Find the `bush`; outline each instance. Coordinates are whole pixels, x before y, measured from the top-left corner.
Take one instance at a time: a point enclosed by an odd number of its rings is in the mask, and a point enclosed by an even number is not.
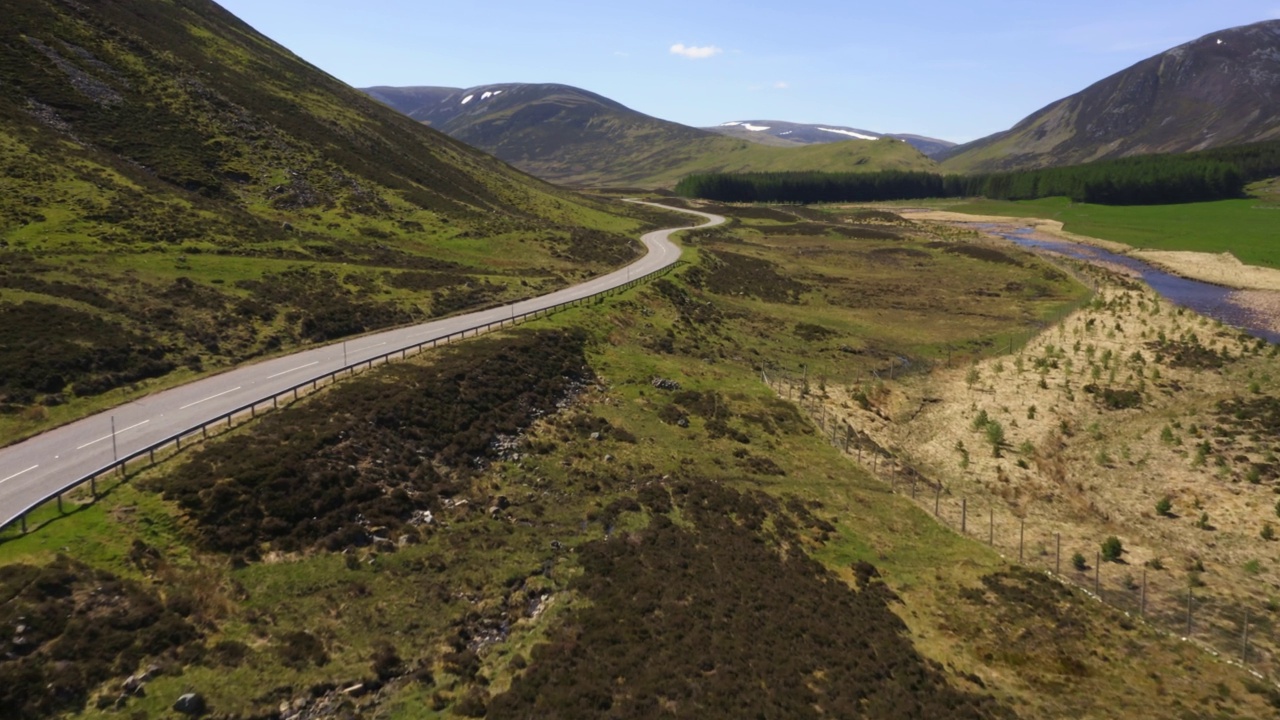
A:
[[[1110,536],[1101,544],[1101,553],[1104,560],[1110,562],[1118,562],[1124,551],[1121,540],[1115,536]]]
[[[1159,516],[1166,517],[1170,516],[1172,508],[1172,504],[1171,500],[1167,495],[1158,500],[1155,506],[1155,510]],[[1277,512],[1280,513],[1280,503],[1278,503]]]
[[[1269,522],[1265,522],[1259,536],[1264,540],[1270,541],[1275,539],[1275,531],[1273,525]]]
[[[1087,562],[1085,558],[1081,553],[1077,552],[1072,557],[1071,561],[1074,568],[1078,571],[1083,571],[1087,569]]]

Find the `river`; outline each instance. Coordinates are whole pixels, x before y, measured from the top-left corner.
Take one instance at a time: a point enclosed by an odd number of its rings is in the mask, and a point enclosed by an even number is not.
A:
[[[1059,239],[1046,239],[1030,227],[1015,228],[1005,225],[978,222],[975,229],[1007,239],[1022,247],[1039,252],[1049,252],[1092,263],[1117,265],[1133,271],[1147,284],[1162,296],[1176,304],[1240,329],[1254,336],[1272,343],[1280,343],[1280,334],[1258,324],[1248,309],[1232,301],[1234,289],[1176,276],[1132,257],[1114,253],[1100,247]]]

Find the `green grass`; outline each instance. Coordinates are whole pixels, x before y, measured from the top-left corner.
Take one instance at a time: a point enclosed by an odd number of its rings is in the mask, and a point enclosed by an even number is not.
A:
[[[1280,245],[1276,241],[1276,230],[1280,225],[1280,205],[1265,197],[1178,205],[1152,206],[1109,206],[1073,203],[1063,197],[1031,201],[974,201],[948,205],[945,209],[958,212],[1016,217],[1035,217],[1062,221],[1066,231],[1123,243],[1142,249],[1192,251],[1214,253],[1230,252],[1245,264],[1280,268]]]
[[[99,504],[0,545],[0,564],[44,563],[61,550],[103,569],[143,580],[158,596],[196,587],[207,647],[222,641],[244,642],[250,653],[236,666],[201,661],[154,681],[124,712],[159,715],[183,692],[197,688],[219,713],[261,713],[323,681],[341,687],[370,677],[370,657],[379,641],[391,641],[409,669],[424,667],[431,679],[398,678],[380,693],[380,707],[365,712],[390,717],[452,717],[451,705],[478,686],[499,694],[525,673],[517,665],[538,662],[536,647],[574,627],[585,609],[572,584],[585,572],[579,558],[606,535],[642,542],[652,512],[610,511],[615,501],[644,496],[645,489],[712,483],[780,499],[797,498],[835,529],[826,534],[801,526],[794,542],[825,566],[825,581],[851,583],[855,561],[874,563],[903,602],[889,605],[907,623],[914,646],[945,665],[950,682],[996,698],[1028,717],[1089,715],[1154,701],[1156,689],[1127,697],[1096,679],[1135,676],[1155,667],[1154,638],[1137,631],[1102,631],[1115,620],[1079,597],[1057,597],[1050,607],[1099,629],[1068,647],[1098,672],[1074,679],[1071,689],[1051,685],[1056,666],[1032,652],[1014,662],[989,654],[991,619],[1017,604],[959,602],[960,593],[1007,566],[990,548],[946,529],[835,450],[799,411],[760,382],[761,366],[809,367],[832,383],[855,383],[891,353],[930,358],[947,342],[968,343],[1024,328],[1047,308],[1072,303],[1079,291],[1063,279],[1049,284],[1043,297],[973,295],[972,290],[1040,279],[1047,267],[1028,257],[1018,266],[943,251],[929,236],[892,239],[761,232],[780,223],[747,219],[725,233],[687,233],[691,264],[664,279],[530,324],[532,328],[581,329],[595,377],[569,409],[546,418],[527,432],[520,454],[456,476],[456,495],[470,503],[449,511],[433,503],[438,523],[404,546],[270,553],[244,564],[220,553],[196,550],[192,523],[175,506],[140,488],[161,481],[190,458],[279,424],[273,421],[246,425],[112,492]],[[511,619],[510,634],[480,648],[481,683],[453,673],[448,655],[494,620]],[[743,267],[764,268],[786,283],[802,283],[800,303],[732,292]],[[287,667],[280,653],[286,635],[304,629],[322,640],[328,663]],[[128,558],[136,538],[163,553],[163,569],[145,573]],[[1216,679],[1232,676],[1194,651],[1184,651],[1175,662]],[[548,590],[553,601],[537,621],[523,615],[529,599]],[[999,627],[1044,634],[1027,611]],[[824,339],[805,339],[793,331],[801,321],[835,331]],[[670,512],[676,526],[698,533],[697,512]],[[715,259],[729,252],[754,258],[764,265],[734,265]],[[512,504],[496,521],[485,510],[500,495]],[[778,513],[760,530],[759,541],[772,548]],[[681,391],[659,390],[650,383],[655,376],[679,381]],[[769,459],[783,474],[757,472],[754,458]],[[395,420],[370,406],[353,419]],[[989,686],[966,685],[959,672],[978,672]],[[90,706],[84,717],[113,717],[121,713]],[[846,295],[861,286],[879,288],[871,298]],[[672,407],[688,417],[688,428],[669,421]],[[588,435],[602,420],[610,429],[597,441]],[[348,382],[377,384],[382,370]],[[350,712],[369,700],[341,700]],[[864,351],[856,355],[839,350],[845,342]],[[367,448],[369,464],[376,465],[379,448]],[[439,363],[430,352],[410,362]],[[323,393],[302,399],[303,404],[324,402]],[[1190,701],[1193,691],[1177,688],[1178,698]],[[351,421],[329,412],[327,423]],[[1097,654],[1123,660],[1108,666]]]

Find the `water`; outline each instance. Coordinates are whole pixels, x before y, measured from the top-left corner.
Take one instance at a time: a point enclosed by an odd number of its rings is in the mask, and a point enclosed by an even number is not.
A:
[[[1231,301],[1233,289],[1173,275],[1132,257],[1114,253],[1099,247],[1063,240],[1046,240],[1033,237],[1035,231],[1031,228],[1010,229],[1000,226],[981,224],[979,228],[984,231],[1007,239],[1020,246],[1033,250],[1049,251],[1086,262],[1102,262],[1122,266],[1137,273],[1146,284],[1171,302],[1240,329],[1254,336],[1272,343],[1280,343],[1280,334],[1257,324],[1247,309]]]

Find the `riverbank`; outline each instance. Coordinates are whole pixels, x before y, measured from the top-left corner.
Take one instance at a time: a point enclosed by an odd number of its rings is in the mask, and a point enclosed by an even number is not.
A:
[[[1230,297],[1231,302],[1246,310],[1256,323],[1280,334],[1280,270],[1247,265],[1229,253],[1208,253],[1188,251],[1163,251],[1138,249],[1122,243],[1076,234],[1064,230],[1062,222],[1040,218],[1013,218],[1005,216],[973,215],[950,211],[926,210],[905,210],[900,214],[913,220],[968,224],[988,223],[1012,230],[1027,227],[1048,239],[1066,240],[1103,249],[1135,258],[1176,276],[1237,290]]]

